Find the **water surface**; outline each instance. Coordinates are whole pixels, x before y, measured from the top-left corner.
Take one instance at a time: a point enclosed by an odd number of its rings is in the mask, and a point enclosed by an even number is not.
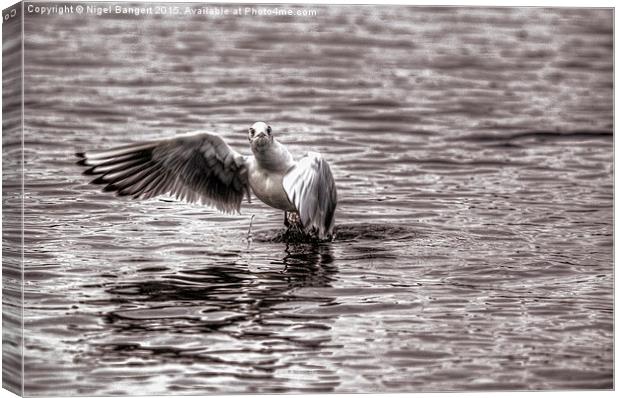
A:
[[[350,7],[306,6],[318,11],[314,17],[264,17],[27,15],[25,27],[25,206],[25,366],[27,395],[81,395],[260,392],[382,392],[505,389],[595,389],[612,387],[613,155],[612,11],[606,9]],[[335,242],[314,244],[281,241],[283,214],[254,200],[237,215],[224,215],[207,208],[163,198],[137,202],[100,192],[74,163],[74,151],[162,138],[198,129],[219,133],[237,150],[249,153],[245,129],[258,119],[270,122],[277,137],[297,155],[316,149],[329,160],[339,189]],[[255,215],[252,241],[246,239],[251,215]]]

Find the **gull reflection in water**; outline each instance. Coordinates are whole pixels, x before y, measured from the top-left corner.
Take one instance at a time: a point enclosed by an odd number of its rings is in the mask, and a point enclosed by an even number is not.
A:
[[[102,361],[117,366],[119,380],[130,376],[124,371],[130,363],[133,369],[145,369],[135,377],[153,374],[151,367],[167,365],[171,363],[197,365],[203,383],[209,384],[208,378],[234,374],[256,374],[266,378],[275,377],[275,371],[296,365],[297,357],[320,349],[331,342],[332,314],[320,314],[320,307],[335,304],[335,299],[312,291],[330,287],[336,273],[331,245],[323,243],[286,244],[283,255],[276,258],[251,258],[252,253],[246,253],[233,261],[218,259],[211,264],[181,266],[154,274],[143,275],[139,280],[115,281],[105,287],[114,308],[104,314],[106,331],[93,335],[91,341],[92,352],[84,354],[79,361],[95,364]],[[263,385],[278,391],[287,389],[281,381]]]

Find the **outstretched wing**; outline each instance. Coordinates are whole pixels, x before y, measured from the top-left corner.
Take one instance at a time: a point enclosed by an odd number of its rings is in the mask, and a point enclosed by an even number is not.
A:
[[[228,212],[239,211],[241,202],[245,194],[249,197],[249,188],[246,163],[246,158],[232,149],[217,135],[203,133],[190,136],[183,136],[172,139],[135,144],[104,151],[91,151],[75,154],[82,159],[76,164],[89,167],[83,174],[100,176],[91,183],[106,185],[103,191],[115,191],[118,195],[144,199],[163,194],[171,194],[177,198],[192,202],[199,202],[215,207],[221,211]]]
[[[320,154],[313,152],[309,152],[306,156],[297,162],[287,173],[283,179],[283,187],[290,201],[295,205],[306,232],[316,232],[321,240],[332,233],[335,211],[337,203],[337,191],[331,170],[326,160],[322,158]]]

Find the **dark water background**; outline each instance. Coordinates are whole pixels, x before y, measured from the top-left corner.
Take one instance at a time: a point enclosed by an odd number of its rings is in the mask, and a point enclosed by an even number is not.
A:
[[[612,388],[613,156],[612,11],[600,9],[352,7],[306,6],[319,12],[311,17],[263,17],[26,15],[25,70],[25,353],[27,395],[210,393],[214,392],[380,392],[503,389]],[[299,156],[309,149],[321,151],[331,163],[339,191],[336,241],[322,244],[295,244],[274,240],[282,230],[282,214],[259,203],[245,204],[241,215],[222,215],[210,209],[165,199],[135,202],[99,192],[74,164],[73,152],[165,137],[198,129],[220,133],[233,147],[248,154],[246,128],[256,120],[269,121],[279,139]],[[253,242],[246,241],[250,216],[255,214]]]

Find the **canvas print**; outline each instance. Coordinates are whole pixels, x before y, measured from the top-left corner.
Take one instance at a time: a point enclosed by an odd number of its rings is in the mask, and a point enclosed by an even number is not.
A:
[[[3,11],[3,387],[24,396],[192,395],[244,393],[372,393],[511,390],[610,390],[613,386],[613,14],[612,8],[429,7],[398,5],[259,4],[136,2],[24,2]]]

